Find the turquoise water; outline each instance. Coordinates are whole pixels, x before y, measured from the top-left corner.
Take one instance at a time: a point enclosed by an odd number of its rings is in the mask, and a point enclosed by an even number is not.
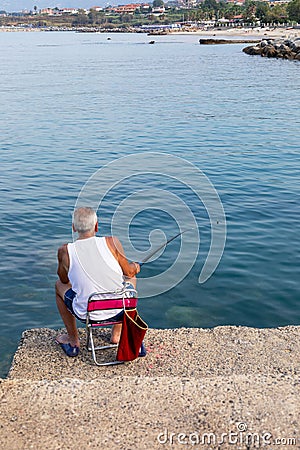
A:
[[[222,201],[227,221],[227,241],[222,260],[212,277],[201,286],[197,281],[210,244],[207,212],[185,184],[161,176],[138,175],[108,195],[100,212],[103,234],[108,233],[111,216],[117,201],[146,186],[169,189],[189,205],[199,226],[201,237],[200,253],[191,271],[181,283],[161,295],[141,300],[139,309],[150,326],[166,328],[183,326],[210,327],[224,324],[270,327],[299,323],[300,236],[299,217],[300,206],[299,107],[300,88],[299,63],[250,57],[242,53],[243,45],[199,46],[197,36],[155,36],[156,45],[148,45],[150,38],[145,35],[112,34],[110,42],[103,34],[49,33],[0,33],[0,156],[1,160],[0,195],[1,232],[0,303],[2,322],[0,332],[0,374],[4,377],[23,330],[34,327],[60,327],[62,323],[56,310],[53,285],[56,279],[56,251],[60,244],[71,240],[71,213],[82,186],[95,171],[116,158],[142,152],[161,152],[184,158],[203,171],[214,185]],[[135,218],[131,230],[135,244],[140,250],[147,250],[149,233],[154,229],[162,229],[169,238],[179,229],[173,219],[151,203],[151,198],[145,197],[144,207],[152,207]],[[143,267],[143,276],[148,277],[161,273],[176,258],[180,245],[180,240],[173,242],[159,259]]]

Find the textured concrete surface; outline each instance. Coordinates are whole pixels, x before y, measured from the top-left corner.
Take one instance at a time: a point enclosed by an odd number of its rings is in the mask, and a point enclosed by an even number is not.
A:
[[[95,367],[84,348],[77,359],[67,358],[54,341],[56,330],[43,329],[26,331],[16,355],[8,378],[0,383],[0,449],[130,449],[188,448],[211,449],[248,449],[252,448],[285,449],[300,448],[299,416],[300,412],[300,326],[275,329],[257,329],[241,327],[219,327],[212,329],[149,330],[145,340],[148,356],[127,364],[113,367]],[[105,329],[98,337],[103,341],[108,340],[109,334]],[[84,346],[85,331],[81,330],[82,340]]]

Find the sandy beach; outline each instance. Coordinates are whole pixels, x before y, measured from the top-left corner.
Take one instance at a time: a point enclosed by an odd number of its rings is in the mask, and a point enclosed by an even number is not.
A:
[[[67,358],[54,342],[57,331],[48,329],[38,329],[25,331],[7,380],[1,380],[1,415],[0,436],[2,448],[8,450],[33,449],[148,449],[193,447],[207,449],[245,449],[261,447],[287,449],[300,447],[299,415],[300,373],[300,327],[290,326],[276,329],[258,329],[243,327],[219,327],[212,329],[198,329],[148,330],[145,342],[148,353],[146,357],[123,365],[108,367],[95,367],[87,351],[83,348],[78,358]],[[98,337],[104,342],[109,338],[108,330],[103,330]],[[81,330],[81,340],[84,347],[85,330]]]
[[[255,28],[251,29],[245,28],[225,28],[220,29],[208,30],[184,31],[175,32],[174,34],[193,34],[201,36],[214,37],[224,37],[230,39],[234,37],[239,37],[247,39],[250,38],[256,39],[271,38],[295,38],[300,37],[300,29],[292,28]]]

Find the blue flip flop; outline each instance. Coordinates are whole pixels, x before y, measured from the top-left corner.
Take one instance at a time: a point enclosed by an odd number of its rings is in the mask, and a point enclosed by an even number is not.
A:
[[[60,345],[60,346],[66,354],[66,355],[70,357],[74,357],[78,356],[79,352],[79,347],[75,346],[74,347],[72,346],[68,343],[59,343],[57,340],[56,343]]]
[[[145,357],[147,353],[146,349],[143,342],[142,342],[138,356],[139,357]]]

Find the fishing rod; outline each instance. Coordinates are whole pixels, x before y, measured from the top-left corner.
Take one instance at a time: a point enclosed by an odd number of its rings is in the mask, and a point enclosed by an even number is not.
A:
[[[194,229],[196,228],[192,228],[190,229],[185,230],[181,232],[180,232],[168,240],[153,251],[146,257],[140,262],[138,263],[140,266],[141,267],[153,256],[160,250],[166,246],[178,237],[182,235],[186,232]]]

